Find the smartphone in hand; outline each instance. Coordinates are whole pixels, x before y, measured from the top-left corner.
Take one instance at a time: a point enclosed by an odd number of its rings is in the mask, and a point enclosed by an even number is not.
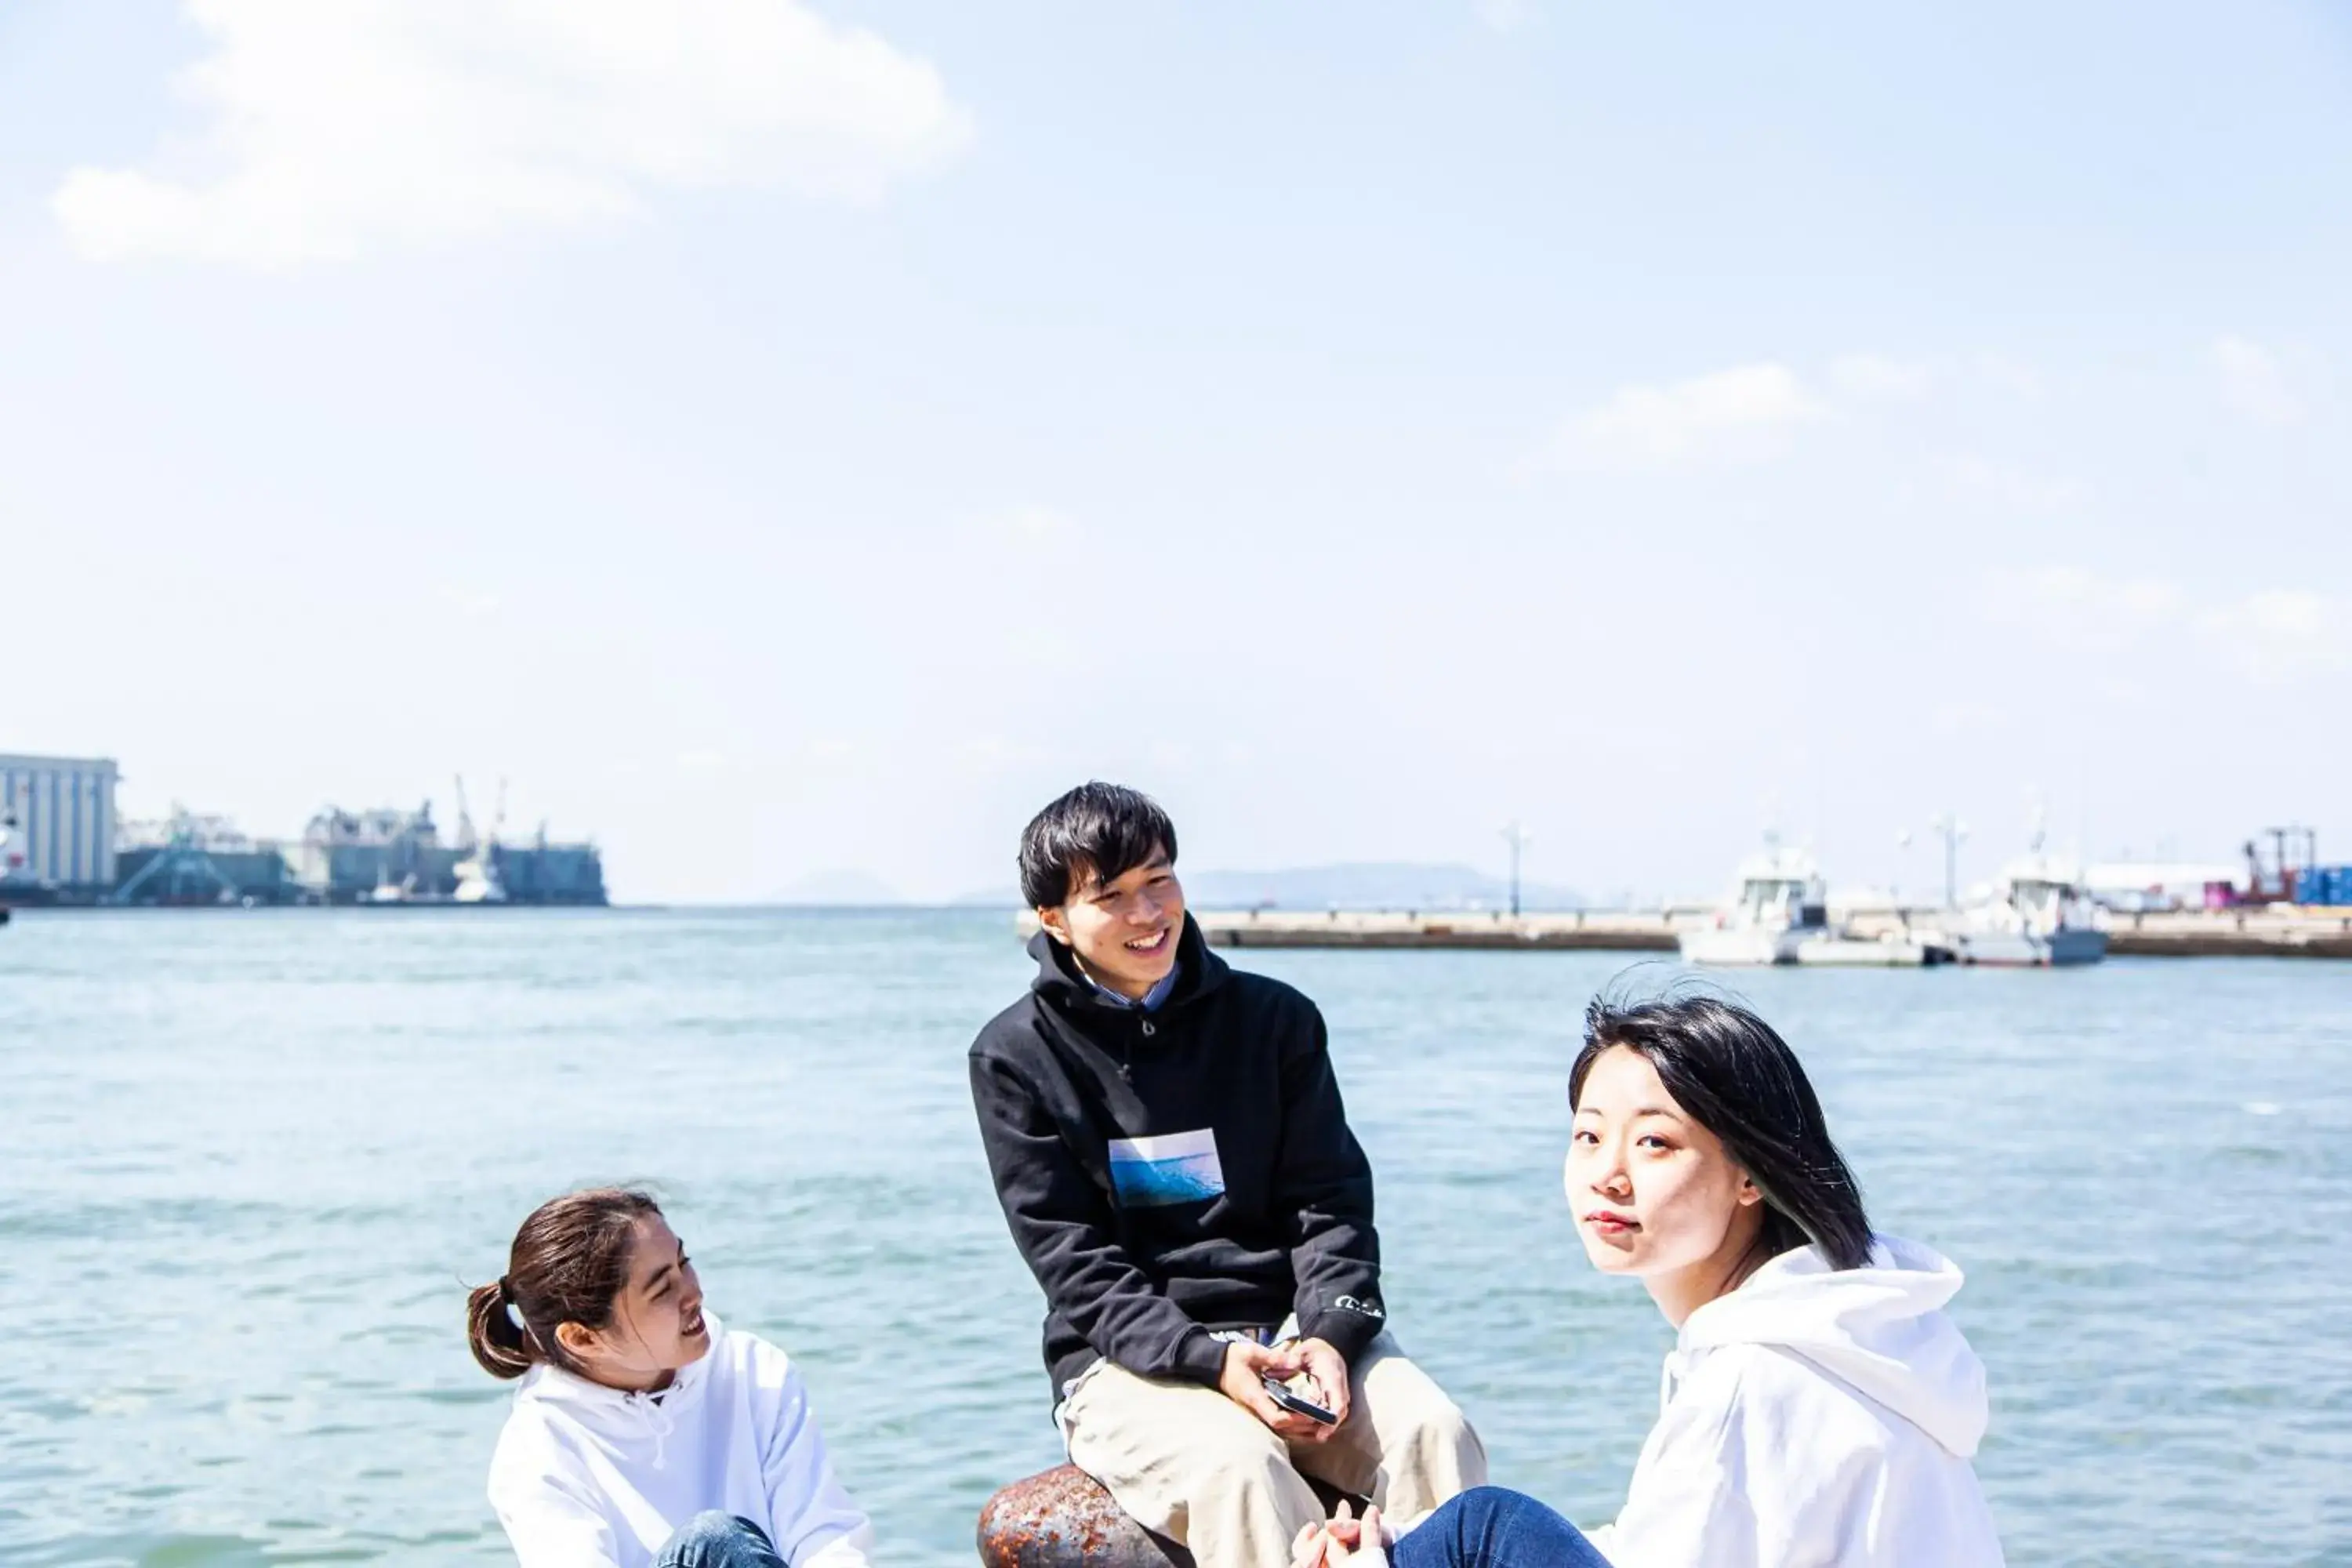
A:
[[[1338,1417],[1334,1412],[1297,1394],[1283,1383],[1269,1375],[1263,1378],[1263,1385],[1269,1397],[1284,1409],[1305,1415],[1322,1425],[1336,1425]]]

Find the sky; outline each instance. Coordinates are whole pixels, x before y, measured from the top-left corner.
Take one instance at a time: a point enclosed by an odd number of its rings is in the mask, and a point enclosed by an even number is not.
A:
[[[1710,891],[1767,829],[1813,847],[1832,883],[1938,883],[1930,818],[1965,818],[1964,877],[2021,850],[2033,818],[2087,854],[2226,858],[2257,827],[2302,820],[2352,858],[2352,19],[2325,3],[1609,7],[1542,0],[1245,7],[912,0],[5,0],[0,6],[0,750],[115,757],[127,816],[186,806],[290,835],[317,809],[509,793],[508,831],[594,837],[624,900],[761,900],[846,869],[925,900],[1006,886],[1021,824],[1061,788],[1096,775],[1148,788],[1175,814],[1187,864],[1236,869],[1376,859],[1504,864],[1503,824],[1526,824],[1528,876],[1606,899]]]

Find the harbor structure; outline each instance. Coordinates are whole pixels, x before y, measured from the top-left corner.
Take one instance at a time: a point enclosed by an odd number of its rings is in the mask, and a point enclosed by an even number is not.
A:
[[[429,800],[414,812],[384,807],[352,812],[331,805],[313,815],[290,856],[292,879],[307,902],[336,904],[386,903],[435,900],[455,895],[457,863],[467,850],[443,844]]]
[[[1503,912],[1446,914],[1197,910],[1192,911],[1210,944],[1223,947],[1675,952],[1682,933],[1709,917],[1688,911],[1586,911],[1512,918]],[[2113,916],[2105,929],[2109,955],[2144,957],[2268,956],[2352,959],[2352,911],[2276,906]],[[1858,912],[1848,921],[1848,931],[1858,942],[1873,942],[1891,932],[1906,941],[1936,936],[1937,909]]]
[[[457,831],[445,841],[429,800],[413,813],[386,807],[353,812],[330,805],[314,816],[290,855],[291,877],[304,902],[366,906],[461,904],[603,907],[609,902],[599,848],[592,842],[551,842],[543,824],[531,840],[519,844],[499,838],[503,805],[488,833],[477,833],[460,786]]]
[[[602,907],[609,903],[599,849],[591,842],[551,842],[543,826],[530,842],[517,844],[475,834],[461,812],[459,835],[446,842],[428,801],[414,811],[383,807],[353,812],[330,805],[313,816],[299,841],[249,837],[226,818],[176,809],[165,820],[127,824],[118,860],[121,877],[101,901],[142,906],[287,905],[384,907],[462,905]]]
[[[314,814],[299,840],[250,837],[228,818],[176,806],[163,819],[124,823],[110,850],[106,882],[13,901],[183,907],[289,905],[384,907],[454,905],[603,907],[609,902],[600,851],[593,842],[551,842],[543,823],[530,840],[502,841],[503,801],[488,832],[477,832],[459,782],[457,832],[446,838],[428,800],[413,811],[385,806],[355,811],[330,805]]]
[[[2114,955],[2135,957],[2268,956],[2352,959],[2352,866],[2319,865],[2311,828],[2272,829],[2249,844],[2243,871],[2224,863],[2116,862],[2086,869],[2046,850],[2038,820],[2029,850],[1978,895],[1959,902],[1954,876],[1942,906],[1921,906],[1876,893],[1832,893],[1809,854],[1769,838],[1764,852],[1742,863],[1733,894],[1722,902],[1541,914],[1494,911],[1363,910],[1196,907],[1192,912],[1211,944],[1229,947],[1678,952],[1685,963],[2073,967]],[[1024,912],[1020,929],[1034,930],[1034,915]]]
[[[0,826],[7,830],[6,845],[0,848],[0,897],[17,903],[86,899],[100,895],[116,883],[116,790],[120,769],[112,759],[0,754]]]
[[[102,901],[147,907],[289,905],[383,907],[468,905],[603,907],[608,903],[600,852],[593,844],[550,842],[543,828],[530,843],[509,844],[463,829],[456,841],[445,842],[428,801],[413,812],[388,807],[352,812],[331,806],[315,815],[299,841],[250,838],[226,818],[176,810],[162,822],[129,824],[119,857],[121,878]]]
[[[2091,864],[2084,868],[2083,884],[2091,897],[2109,910],[2123,913],[2168,912],[2186,909],[2224,909],[2255,901],[2246,865],[2224,861],[2116,860]]]
[[[543,821],[533,837],[518,843],[503,837],[506,790],[501,780],[496,811],[486,830],[478,832],[458,778],[457,832],[446,839],[428,800],[413,812],[382,807],[355,812],[331,805],[315,814],[296,842],[248,836],[226,817],[174,805],[163,818],[125,822],[117,814],[118,763],[113,759],[0,753],[0,910],[11,906],[436,905],[605,906],[609,902],[600,851],[593,841],[552,842]]]
[[[215,904],[261,905],[299,901],[284,858],[276,843],[248,837],[226,817],[195,814],[176,806],[169,816],[159,821],[125,823],[117,854],[119,878],[106,900],[112,903],[180,907]]]

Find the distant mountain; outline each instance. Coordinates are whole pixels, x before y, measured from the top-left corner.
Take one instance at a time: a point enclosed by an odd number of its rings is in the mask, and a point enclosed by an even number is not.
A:
[[[1467,866],[1408,863],[1354,863],[1257,871],[1181,870],[1188,903],[1196,909],[1406,910],[1425,910],[1508,908],[1508,880]],[[1522,885],[1522,908],[1534,911],[1586,908],[1587,900],[1577,889],[1530,881]],[[1014,889],[977,891],[952,900],[959,905],[1018,909],[1022,901]]]
[[[775,894],[771,901],[782,905],[806,905],[845,907],[865,907],[898,904],[906,901],[897,890],[872,874],[852,868],[835,868],[818,871],[800,879]]]

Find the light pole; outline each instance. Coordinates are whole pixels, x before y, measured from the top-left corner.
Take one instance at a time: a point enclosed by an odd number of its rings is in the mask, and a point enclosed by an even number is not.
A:
[[[1969,830],[1967,824],[1958,820],[1953,813],[1939,814],[1928,826],[1944,839],[1946,864],[1946,910],[1957,910],[1957,845],[1968,837]]]
[[[1522,855],[1526,846],[1533,841],[1533,835],[1526,832],[1516,819],[1501,829],[1501,835],[1508,846],[1510,853],[1509,889],[1510,914],[1515,921],[1521,915],[1521,891],[1520,870]]]

